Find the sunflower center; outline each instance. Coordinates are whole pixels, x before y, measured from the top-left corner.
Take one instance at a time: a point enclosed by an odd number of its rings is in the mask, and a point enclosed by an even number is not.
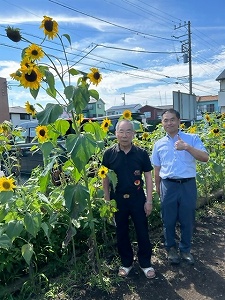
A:
[[[26,73],[25,75],[25,79],[29,82],[35,82],[37,79],[37,75],[35,71],[33,69],[30,74]]]
[[[38,56],[38,51],[37,50],[33,50],[32,53],[33,56]]]
[[[44,27],[46,31],[51,32],[53,31],[53,21],[51,20],[46,20],[44,24]]]
[[[44,137],[46,133],[44,129],[41,129],[39,132],[40,136]]]
[[[95,72],[93,76],[95,79],[95,80],[99,80],[100,78],[100,74],[97,72]]]
[[[4,189],[6,190],[10,189],[10,185],[9,182],[4,182],[3,185]]]

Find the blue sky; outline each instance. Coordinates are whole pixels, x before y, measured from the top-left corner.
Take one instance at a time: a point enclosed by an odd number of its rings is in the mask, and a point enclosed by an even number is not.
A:
[[[44,105],[51,100],[42,92],[36,101],[29,95],[29,91],[15,86],[15,82],[11,80],[9,74],[15,72],[19,65],[21,50],[29,44],[23,42],[15,44],[8,39],[5,34],[5,29],[8,25],[20,28],[23,36],[35,43],[40,43],[44,34],[39,27],[44,15],[50,16],[58,22],[60,34],[69,34],[72,41],[72,47],[67,49],[69,54],[69,60],[77,69],[88,72],[91,67],[98,67],[104,78],[97,89],[107,108],[114,105],[120,105],[124,103],[123,97],[125,94],[125,104],[138,103],[142,105],[148,104],[154,106],[172,104],[172,91],[189,92],[189,64],[183,62],[182,44],[185,44],[188,39],[187,21],[191,22],[192,74],[193,78],[192,91],[197,95],[217,95],[219,88],[219,83],[215,79],[225,68],[225,33],[224,0],[206,1],[154,0],[149,4],[149,0],[78,0],[74,1],[64,0],[41,0],[37,1],[17,0],[1,0],[0,21],[0,77],[6,78],[9,84],[8,97],[10,106],[24,106],[25,101],[29,101],[34,104],[38,102]],[[62,54],[58,40],[45,43],[45,51],[62,59]]]

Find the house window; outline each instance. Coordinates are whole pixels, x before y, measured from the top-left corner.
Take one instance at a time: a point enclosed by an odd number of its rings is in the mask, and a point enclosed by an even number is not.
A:
[[[214,104],[210,104],[208,105],[207,106],[207,111],[210,112],[214,112],[215,111]]]
[[[30,116],[27,114],[20,114],[20,120],[30,120]]]
[[[93,104],[88,104],[87,108],[89,109],[87,110],[92,110],[93,108]]]
[[[97,104],[98,109],[101,109],[102,108],[102,104]]]

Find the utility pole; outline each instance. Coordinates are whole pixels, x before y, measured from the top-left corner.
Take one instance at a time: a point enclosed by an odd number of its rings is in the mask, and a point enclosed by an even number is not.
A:
[[[185,21],[183,25],[175,26],[174,30],[181,28],[181,27],[185,27],[187,30],[187,34],[177,37],[173,36],[176,38],[180,38],[184,36],[187,36],[187,39],[180,42],[182,43],[181,48],[182,53],[184,53],[183,55],[183,59],[184,63],[189,63],[189,94],[192,95],[192,57],[191,38],[191,24],[189,20],[187,24]]]
[[[123,93],[122,99],[124,103],[123,105],[125,106],[126,105],[125,100],[125,93]]]

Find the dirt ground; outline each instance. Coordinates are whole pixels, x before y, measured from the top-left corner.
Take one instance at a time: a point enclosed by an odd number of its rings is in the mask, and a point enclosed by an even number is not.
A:
[[[195,259],[195,266],[188,265],[184,262],[177,266],[172,266],[168,264],[165,251],[163,245],[163,241],[158,242],[157,238],[154,237],[154,232],[151,239],[155,247],[155,252],[152,258],[152,263],[156,271],[156,278],[150,280],[146,279],[143,273],[136,263],[127,278],[121,279],[110,294],[98,290],[86,291],[81,291],[81,295],[76,300],[137,300],[149,300],[153,299],[160,300],[182,300],[225,299],[225,202],[211,208],[206,208],[202,217],[197,219],[195,231],[193,239],[192,253]],[[117,270],[112,271],[117,273]]]

